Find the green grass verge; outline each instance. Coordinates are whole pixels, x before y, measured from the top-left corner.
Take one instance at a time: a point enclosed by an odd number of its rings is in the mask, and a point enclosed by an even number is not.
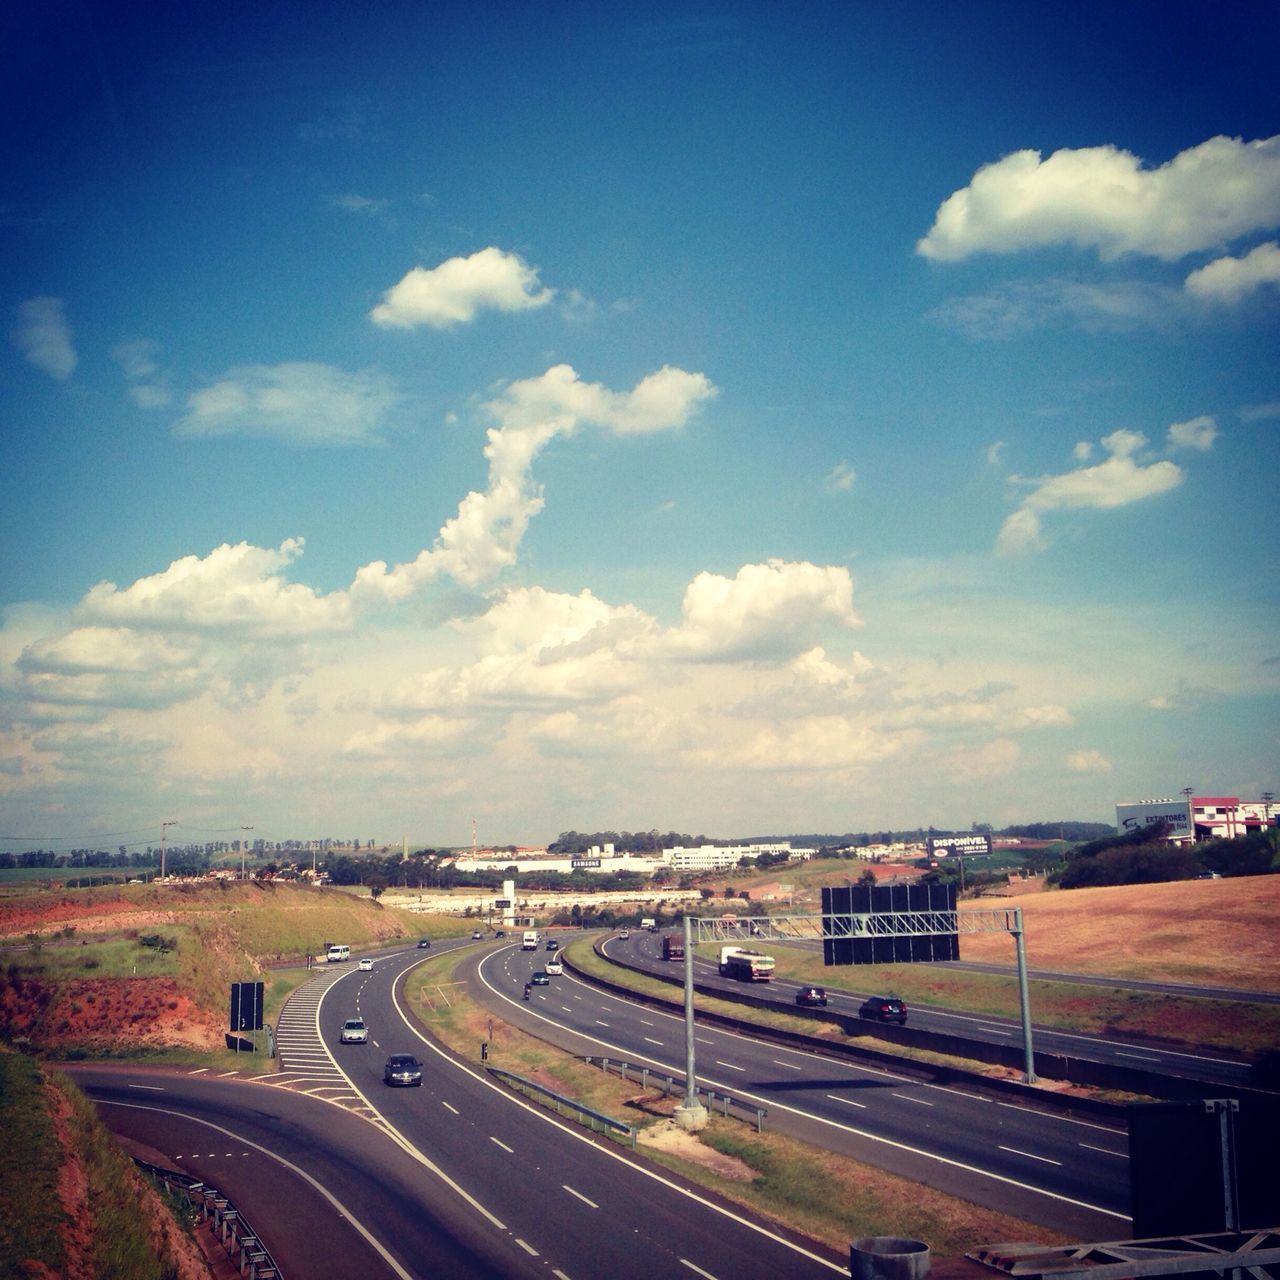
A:
[[[414,970],[405,987],[408,1004],[425,1028],[457,1053],[478,1064],[482,1040],[489,1044],[489,1063],[533,1080],[597,1111],[635,1126],[640,1132],[640,1151],[647,1157],[779,1224],[798,1230],[844,1254],[851,1240],[866,1235],[893,1235],[924,1240],[940,1256],[955,1256],[980,1243],[1014,1238],[1064,1244],[1065,1237],[768,1131],[760,1135],[740,1122],[715,1115],[690,1149],[699,1155],[694,1159],[654,1145],[669,1135],[669,1112],[676,1101],[594,1068],[510,1024],[473,1001],[452,976],[460,960],[457,952],[436,957]],[[729,1174],[708,1164],[716,1152],[736,1157],[737,1169]],[[586,938],[572,944],[574,950],[591,947]]]
[[[64,1274],[67,1257],[58,1231],[64,1220],[57,1185],[62,1159],[44,1095],[43,1078],[38,1064],[29,1058],[0,1050],[0,1131],[5,1134],[6,1155],[0,1165],[0,1276],[24,1275],[23,1262],[29,1259],[44,1264],[52,1274]]]

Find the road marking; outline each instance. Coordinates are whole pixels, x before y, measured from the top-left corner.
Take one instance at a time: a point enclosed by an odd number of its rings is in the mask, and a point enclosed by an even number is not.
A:
[[[536,1257],[540,1256],[537,1250],[536,1250],[522,1239],[515,1236],[515,1242],[531,1256]]]
[[[561,1184],[563,1189],[593,1209],[598,1209],[599,1205],[588,1198],[567,1184]]]
[[[899,1099],[917,1104],[931,1107],[935,1105],[931,1102],[916,1098],[909,1095],[905,1095],[898,1093],[893,1093],[892,1096]]]
[[[441,1100],[441,1105],[449,1110],[456,1115],[460,1114],[459,1110],[446,1101]]]
[[[686,1259],[680,1257],[679,1262],[700,1276],[704,1277],[708,1280],[718,1280],[713,1274],[702,1269]]]
[[[514,1154],[514,1150],[496,1138],[497,1137],[490,1136],[490,1141],[497,1145],[509,1154]]]
[[[210,1069],[207,1068],[199,1068],[188,1072],[187,1075],[197,1075],[205,1073]]]
[[[135,1084],[129,1084],[128,1087],[132,1089],[155,1091],[165,1091],[163,1087],[159,1086]]]
[[[1125,1159],[1129,1158],[1127,1153],[1115,1151],[1108,1149],[1099,1147],[1084,1143],[1080,1143],[1079,1145],[1086,1149],[1099,1153],[1111,1155],[1120,1158]]]
[[[802,1070],[801,1066],[776,1060],[772,1060],[773,1064],[788,1069],[798,1072]]]
[[[653,1022],[648,1020],[643,1019],[639,1019],[642,1025],[650,1026],[651,1027],[657,1024]]]
[[[645,1036],[644,1039],[648,1042],[652,1044],[657,1045],[660,1047],[663,1045],[663,1041],[649,1037]]]
[[[977,1029],[982,1030],[1001,1035],[1008,1035],[1012,1034],[1012,1028],[1007,1028],[984,1024],[978,1024]]]
[[[1117,1051],[1117,1056],[1157,1062],[1161,1059],[1156,1055],[1141,1053],[1130,1053],[1122,1051]]]
[[[868,1105],[835,1095],[827,1094],[827,1098],[844,1104],[866,1110]]]
[[[595,1024],[603,1027],[607,1027],[611,1025],[606,1022],[596,1019]]]
[[[716,1060],[716,1065],[742,1072],[746,1071],[744,1067],[720,1060]]]
[[[1012,1154],[1016,1154],[1031,1159],[1061,1167],[1061,1162],[1045,1157],[1006,1146],[1000,1145],[998,1148]]]

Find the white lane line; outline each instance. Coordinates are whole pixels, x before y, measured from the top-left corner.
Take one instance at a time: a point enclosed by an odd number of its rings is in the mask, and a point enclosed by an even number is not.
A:
[[[1121,1051],[1117,1051],[1117,1056],[1149,1061],[1160,1061],[1160,1058],[1156,1055],[1141,1053],[1132,1053]]]
[[[663,1041],[649,1037],[645,1036],[644,1039],[649,1043],[656,1045],[660,1047],[663,1045]]]
[[[717,1278],[711,1273],[702,1269],[686,1259],[680,1258],[679,1260],[682,1265],[688,1268],[696,1274],[705,1278],[705,1280],[717,1280]]]
[[[571,1013],[572,1011],[569,1006],[564,1006],[562,1005],[560,1010],[567,1013]]]
[[[1003,1035],[1011,1035],[1013,1029],[984,1024],[978,1024],[977,1029],[986,1031],[991,1033]]]
[[[446,1101],[441,1100],[441,1104],[452,1113],[456,1115],[460,1114],[459,1110]]]
[[[920,1105],[931,1107],[935,1105],[934,1103],[913,1097],[909,1095],[905,1095],[898,1093],[892,1093],[893,1097]]]
[[[608,1023],[597,1019],[594,1024],[603,1027],[608,1027],[609,1025]]]
[[[127,1087],[134,1089],[152,1091],[165,1091],[163,1087],[158,1086],[135,1084],[130,1083]]]
[[[207,1068],[199,1068],[188,1072],[187,1075],[197,1075],[206,1073],[209,1069]]]
[[[515,1237],[515,1242],[531,1256],[536,1257],[540,1256],[537,1250],[519,1237]]]
[[[861,1109],[867,1109],[867,1105],[853,1100],[834,1095],[828,1094],[827,1098],[847,1105]]]
[[[489,1140],[509,1154],[513,1154],[515,1150],[491,1135]]]
[[[562,1184],[562,1189],[574,1196],[593,1209],[598,1209],[599,1205],[572,1187],[567,1184]]]
[[[1045,1163],[1061,1167],[1061,1162],[1042,1156],[1006,1146],[1000,1145],[998,1149]]]
[[[801,1066],[776,1060],[772,1060],[773,1064],[788,1069],[798,1072],[802,1070]]]
[[[639,1019],[642,1025],[650,1026],[651,1027],[657,1024],[653,1022],[648,1020],[643,1019]]]
[[[1124,1152],[1120,1152],[1084,1143],[1079,1143],[1080,1147],[1099,1153],[1113,1156],[1124,1159],[1129,1159],[1128,1154]]]
[[[716,1065],[741,1072],[745,1071],[744,1067],[720,1060],[716,1060]]]

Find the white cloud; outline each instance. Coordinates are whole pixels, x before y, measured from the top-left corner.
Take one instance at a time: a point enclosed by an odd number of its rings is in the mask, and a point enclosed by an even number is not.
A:
[[[1244,406],[1239,411],[1239,416],[1243,422],[1251,422],[1266,421],[1280,419],[1280,401],[1275,401]]]
[[[352,588],[357,597],[399,601],[444,572],[463,585],[475,586],[513,565],[529,521],[542,509],[543,498],[531,475],[534,459],[552,439],[573,434],[580,425],[597,425],[622,436],[682,427],[699,405],[717,393],[707,377],[666,366],[641,380],[630,393],[616,393],[597,383],[583,383],[571,366],[558,364],[539,377],[515,382],[485,407],[500,423],[488,431],[484,453],[489,465],[488,487],[483,493],[472,491],[460,502],[457,514],[443,524],[432,548],[423,550],[415,560],[390,570],[382,560],[361,567]]]
[[[1078,441],[1073,448],[1073,457],[1078,461],[1084,462],[1088,460],[1092,457],[1094,450],[1094,444],[1090,441]]]
[[[985,452],[985,457],[989,466],[998,467],[1002,465],[1004,452],[1007,446],[1005,441],[1000,440],[995,442],[988,446]]]
[[[253,436],[272,438],[298,445],[342,445],[374,442],[385,428],[389,412],[400,399],[385,376],[370,370],[350,374],[326,364],[294,362],[271,366],[249,366],[232,369],[217,382],[190,395],[186,414],[174,424],[175,434],[188,437]]]
[[[284,581],[283,572],[302,551],[303,539],[288,539],[275,551],[244,544],[218,546],[204,558],[189,556],[173,562],[166,571],[138,580],[123,590],[106,581],[91,588],[76,609],[77,616],[87,623],[113,627],[223,633],[246,639],[302,639],[321,632],[347,631],[352,623],[350,605],[345,595],[322,596],[309,587]]]
[[[383,295],[383,300],[370,311],[370,318],[381,327],[410,328],[425,325],[436,329],[472,321],[479,309],[488,308],[505,312],[540,308],[552,300],[556,290],[539,287],[538,269],[529,266],[517,255],[491,246],[467,257],[450,258],[433,269],[415,267]]]
[[[1183,422],[1171,424],[1168,430],[1168,440],[1170,447],[1188,449],[1207,453],[1212,447],[1219,434],[1215,419],[1208,415],[1201,415],[1193,419]]]
[[[171,403],[172,395],[169,389],[167,375],[158,363],[159,344],[149,339],[132,339],[118,344],[111,350],[112,357],[119,363],[128,383],[130,396],[139,407],[149,409],[166,407]]]
[[[1186,278],[1185,289],[1197,297],[1208,302],[1232,305],[1267,285],[1280,285],[1280,243],[1269,241],[1256,247],[1243,258],[1222,257],[1193,272]]]
[[[860,625],[852,607],[853,583],[846,567],[818,566],[805,562],[789,563],[774,559],[762,564],[744,565],[733,580],[706,571],[696,576],[685,591],[681,625],[668,634],[662,647],[671,655],[705,661],[726,661],[787,658],[811,648],[818,637],[832,625],[848,629]]]
[[[328,203],[333,207],[345,212],[367,216],[375,216],[384,212],[389,206],[389,201],[367,197],[354,193],[344,193],[328,196]]]
[[[1143,467],[1132,456],[1148,442],[1140,433],[1120,428],[1100,441],[1110,455],[1103,463],[1056,475],[1044,476],[1029,482],[1013,476],[1014,483],[1029,483],[1034,486],[1003,524],[997,542],[997,550],[1005,554],[1041,550],[1047,545],[1042,529],[1042,515],[1057,510],[1080,509],[1106,510],[1119,508],[1169,491],[1182,483],[1184,472],[1175,464],[1164,459]]]
[[[1000,738],[981,744],[955,749],[947,757],[946,768],[951,781],[968,787],[1011,774],[1021,762],[1021,747],[1010,738]]]
[[[42,296],[24,300],[18,308],[18,319],[12,331],[13,342],[27,361],[54,379],[64,381],[70,378],[77,365],[77,356],[72,342],[71,331],[66,319],[63,300],[57,297]]]
[[[1083,774],[1103,774],[1111,772],[1113,767],[1110,761],[1097,750],[1089,749],[1083,749],[1068,754],[1066,758],[1066,766],[1070,771]]]
[[[841,461],[834,466],[824,479],[823,484],[825,491],[832,494],[850,492],[854,485],[857,477],[855,469],[846,461]]]
[[[1180,153],[1158,169],[1146,169],[1138,156],[1111,145],[1056,151],[1045,160],[1037,150],[1021,150],[980,168],[969,183],[942,202],[929,233],[916,245],[919,253],[934,260],[955,261],[977,253],[1013,253],[1041,246],[1065,244],[1094,249],[1107,258],[1130,252],[1170,260],[1227,243],[1240,236],[1280,224],[1280,136],[1251,142],[1219,136]]]

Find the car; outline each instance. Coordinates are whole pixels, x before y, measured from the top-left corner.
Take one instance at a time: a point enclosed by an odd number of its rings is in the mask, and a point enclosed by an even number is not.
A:
[[[907,1019],[907,1007],[904,1001],[895,997],[873,996],[864,1001],[859,1010],[859,1017],[884,1022],[896,1022],[903,1026]]]
[[[393,1054],[388,1058],[384,1067],[384,1082],[388,1085],[421,1086],[422,1080],[421,1064],[414,1056],[407,1054]]]
[[[430,940],[426,938],[421,938],[417,943],[417,949],[428,949],[431,945]]]
[[[563,965],[558,955],[551,957],[546,963],[545,971],[548,975],[557,976],[563,974]]]
[[[340,1044],[367,1044],[369,1037],[368,1028],[362,1019],[352,1018],[344,1021],[340,1034]]]
[[[499,928],[494,933],[495,938],[506,938],[506,930]]]
[[[373,963],[372,959],[367,957],[360,960],[357,967],[358,971],[372,971],[373,967]]]
[[[621,940],[628,940],[630,937],[630,932],[628,929],[624,929],[620,932],[619,936]]]
[[[828,1000],[825,988],[818,986],[802,986],[796,991],[795,1002],[798,1006],[809,1007],[827,1007]]]
[[[483,937],[483,932],[477,929],[472,931],[471,936],[471,940],[481,940]]]
[[[550,938],[546,941],[545,950],[549,952],[554,952],[559,950],[559,943],[555,938]]]
[[[531,980],[531,984],[535,986],[545,985],[549,985],[550,981],[550,976],[546,970],[537,970],[532,975]]]

